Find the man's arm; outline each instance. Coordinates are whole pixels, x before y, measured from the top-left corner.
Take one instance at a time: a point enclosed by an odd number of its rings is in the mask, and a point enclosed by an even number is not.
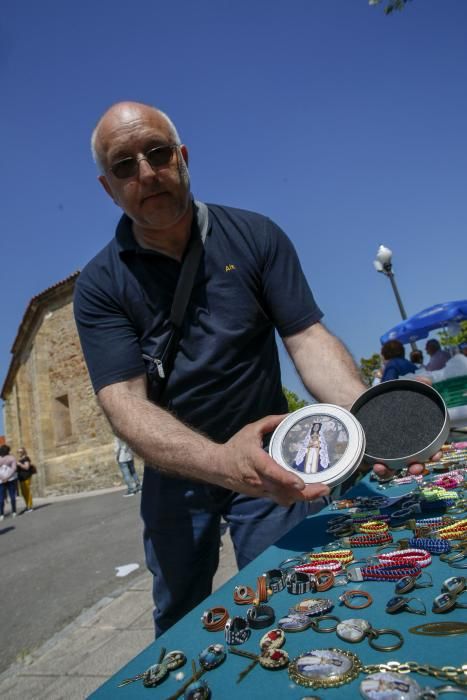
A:
[[[367,388],[361,378],[357,367],[352,357],[341,341],[329,332],[319,321],[299,333],[282,339],[286,348],[306,388],[319,402],[336,404],[349,409],[354,402]]]
[[[147,463],[172,476],[204,481],[254,497],[268,497],[280,504],[288,506],[297,501],[314,499],[329,494],[329,489],[323,485],[305,485],[299,476],[285,470],[276,464],[262,448],[263,435],[272,431],[284,416],[269,416],[247,426],[237,433],[225,444],[217,444],[185,425],[168,412],[150,402],[146,397],[146,381],[144,375],[133,379],[105,386],[98,393],[98,399],[113,428]]]

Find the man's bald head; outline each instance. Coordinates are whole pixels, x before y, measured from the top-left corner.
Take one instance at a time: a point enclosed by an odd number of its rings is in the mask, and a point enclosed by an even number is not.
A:
[[[108,128],[117,122],[122,124],[129,123],[134,119],[150,113],[157,115],[166,123],[168,129],[171,142],[180,146],[181,141],[176,128],[171,119],[162,111],[152,106],[137,102],[127,101],[123,101],[113,105],[102,115],[93,131],[91,139],[91,149],[93,158],[102,174],[106,169],[106,163],[103,155],[105,151]]]

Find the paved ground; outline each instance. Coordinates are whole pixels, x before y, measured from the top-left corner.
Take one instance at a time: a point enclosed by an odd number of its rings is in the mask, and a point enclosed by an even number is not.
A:
[[[89,608],[81,611],[73,621],[37,648],[30,647],[21,654],[19,659],[0,675],[0,697],[5,700],[82,700],[153,641],[151,578],[142,568],[131,574],[116,588],[114,578],[108,593]],[[236,569],[230,537],[224,535],[220,566],[213,585],[217,588],[236,573]],[[51,499],[47,502],[74,503],[69,512],[74,509],[92,511],[92,498],[63,497]],[[3,639],[1,646],[5,649],[5,638],[13,631],[14,625],[4,626],[4,621],[0,626]],[[50,575],[50,596],[52,600],[58,588]],[[35,518],[40,512],[15,518],[14,524],[23,520],[27,524],[26,518]],[[61,527],[72,529],[71,523],[62,522]],[[3,527],[10,525],[9,518],[2,523]],[[86,555],[83,550],[78,556],[82,560]],[[135,499],[123,499],[125,504]],[[111,524],[107,523],[106,530],[111,530]],[[2,590],[4,572],[2,563]]]

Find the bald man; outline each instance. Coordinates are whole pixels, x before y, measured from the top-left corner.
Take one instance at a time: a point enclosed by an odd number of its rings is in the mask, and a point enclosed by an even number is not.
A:
[[[212,579],[218,565],[221,516],[229,523],[237,560],[240,568],[311,512],[321,509],[330,490],[324,485],[306,485],[298,475],[280,468],[263,449],[264,438],[279,424],[288,408],[283,394],[275,335],[277,330],[306,388],[320,401],[349,407],[364,389],[355,363],[341,342],[326,329],[291,242],[276,224],[259,214],[217,205],[207,206],[209,228],[172,368],[162,397],[156,403],[148,398],[148,373],[161,359],[170,331],[170,310],[183,259],[190,242],[200,235],[200,210],[190,192],[187,147],[181,143],[176,128],[166,114],[148,105],[126,102],[113,105],[98,122],[92,137],[92,149],[104,190],[124,212],[111,242],[85,267],[76,284],[75,314],[85,357],[97,397],[115,432],[145,459],[142,505],[146,559],[154,576],[155,624],[159,635],[211,593]]]

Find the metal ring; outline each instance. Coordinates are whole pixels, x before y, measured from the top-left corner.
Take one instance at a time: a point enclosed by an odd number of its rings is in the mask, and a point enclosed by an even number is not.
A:
[[[373,601],[372,596],[368,592],[361,590],[354,589],[356,590],[349,590],[343,593],[338,599],[347,607],[351,609],[362,609],[367,607],[371,605]],[[365,598],[365,603],[358,605],[350,604],[348,599],[351,599],[355,597],[361,597]]]
[[[322,633],[326,633],[335,632],[337,628],[337,625],[342,621],[338,617],[331,615],[324,615],[319,617],[318,617],[313,620],[311,626],[316,632]],[[336,625],[332,627],[326,627],[320,628],[320,622],[326,620],[334,620],[336,623]]]
[[[377,633],[376,636],[368,635],[368,642],[370,646],[374,649],[378,651],[393,651],[399,649],[403,645],[404,641],[402,634],[399,631],[391,629],[374,629],[373,627],[372,632]],[[376,639],[384,635],[391,635],[397,637],[399,641],[392,645],[382,645],[374,643]]]

